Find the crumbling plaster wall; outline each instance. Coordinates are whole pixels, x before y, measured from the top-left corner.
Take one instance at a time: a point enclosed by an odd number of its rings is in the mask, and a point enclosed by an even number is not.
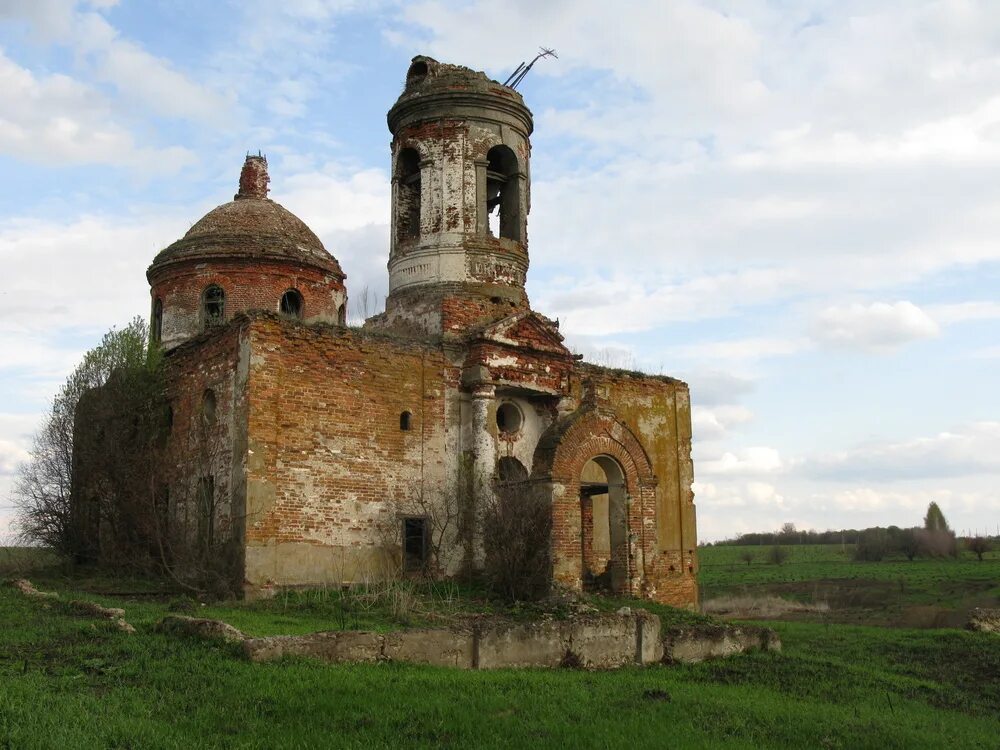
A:
[[[698,569],[696,515],[692,486],[691,433],[690,397],[687,384],[674,379],[581,364],[581,376],[584,380],[585,397],[597,406],[610,409],[633,433],[642,445],[655,474],[656,543],[655,554],[645,561],[653,598],[670,604],[693,605],[697,603],[696,573]]]
[[[393,140],[393,161],[396,165],[401,150],[414,149],[420,156],[420,231],[418,237],[401,237],[397,229],[400,213],[409,209],[402,186],[395,180],[393,190],[393,225],[389,265],[389,296],[380,323],[400,327],[412,327],[435,335],[464,334],[471,323],[497,319],[527,306],[524,285],[528,264],[526,245],[526,218],[529,207],[528,157],[530,150],[525,132],[497,119],[496,113],[486,107],[471,111],[468,121],[443,118],[423,120],[403,127]],[[519,181],[520,240],[495,237],[489,233],[486,211],[486,153],[494,145],[507,145],[517,156],[520,171],[510,178]],[[431,294],[408,295],[409,291],[418,289]]]

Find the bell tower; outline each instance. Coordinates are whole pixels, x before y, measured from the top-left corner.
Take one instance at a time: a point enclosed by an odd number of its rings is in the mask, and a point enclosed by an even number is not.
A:
[[[530,308],[523,284],[528,267],[527,218],[530,204],[529,137],[533,128],[532,116],[518,92],[468,68],[441,63],[429,57],[416,56],[408,69],[405,89],[388,114],[388,125],[392,135],[392,211],[388,292],[385,314],[373,323],[447,340],[462,337],[465,331]]]

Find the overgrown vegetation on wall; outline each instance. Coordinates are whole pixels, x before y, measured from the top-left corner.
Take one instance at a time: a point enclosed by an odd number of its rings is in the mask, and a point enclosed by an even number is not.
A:
[[[526,481],[496,482],[493,491],[486,496],[481,513],[485,556],[485,573],[487,582],[495,594],[509,601],[538,599],[548,593],[551,579],[550,541],[552,526],[551,506]]]
[[[147,324],[138,316],[122,329],[113,329],[106,334],[99,345],[87,353],[54,398],[52,406],[35,436],[28,461],[18,467],[13,496],[16,510],[16,528],[22,541],[27,544],[48,547],[66,560],[77,561],[87,557],[90,541],[87,537],[84,518],[73,504],[74,444],[78,429],[78,408],[101,388],[130,400],[140,400],[158,387],[159,353],[149,349]]]
[[[69,565],[96,565],[116,571],[163,576],[184,588],[221,594],[231,593],[235,560],[227,535],[213,532],[214,508],[195,508],[196,519],[183,523],[160,478],[164,452],[172,429],[173,413],[166,396],[166,379],[161,349],[149,341],[147,323],[138,316],[123,328],[109,331],[98,346],[89,351],[61,388],[34,441],[29,460],[19,467],[14,490],[17,529],[21,543],[50,549]]]

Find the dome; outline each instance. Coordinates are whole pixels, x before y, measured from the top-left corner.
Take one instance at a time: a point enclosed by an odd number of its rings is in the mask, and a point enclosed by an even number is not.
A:
[[[324,247],[320,240],[303,221],[285,208],[267,197],[267,160],[261,156],[248,156],[240,178],[240,189],[233,201],[218,206],[195,223],[184,236],[163,250],[154,259],[148,271],[179,262],[228,258],[245,258],[249,260],[273,260],[299,263],[319,268],[343,279],[344,275],[337,261]]]

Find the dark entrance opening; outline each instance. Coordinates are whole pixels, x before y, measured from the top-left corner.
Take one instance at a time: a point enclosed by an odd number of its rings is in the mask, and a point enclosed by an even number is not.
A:
[[[609,456],[596,456],[584,465],[580,480],[583,572],[585,590],[605,590],[620,594],[627,591],[630,576],[629,561],[627,496],[623,471],[619,463]]]
[[[426,518],[405,518],[403,522],[403,566],[405,572],[418,572],[424,570],[427,562],[427,539]]]

